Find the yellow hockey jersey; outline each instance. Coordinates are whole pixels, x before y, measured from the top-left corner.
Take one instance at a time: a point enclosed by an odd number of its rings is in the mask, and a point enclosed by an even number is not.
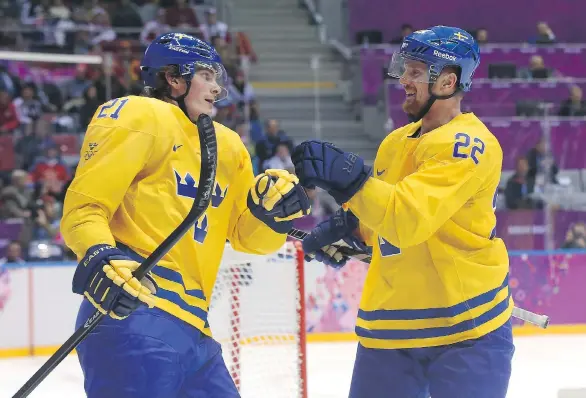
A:
[[[113,100],[98,108],[88,128],[81,151],[81,159],[74,179],[66,195],[61,230],[66,243],[81,260],[89,247],[98,244],[115,244],[145,258],[180,224],[191,208],[198,189],[201,155],[197,128],[177,106],[152,98],[130,96]],[[258,254],[272,253],[284,244],[286,235],[276,233],[251,214],[247,207],[247,196],[254,179],[250,157],[239,136],[221,124],[215,123],[218,148],[218,161],[215,188],[209,208],[196,224],[168,253],[152,271],[158,285],[156,306],[208,334],[207,313],[210,299],[226,241],[228,239],[235,250]]]
[[[367,243],[373,245],[373,257],[364,286],[356,327],[360,343],[369,348],[408,348],[444,345],[482,336],[498,328],[510,318],[513,306],[508,285],[508,255],[503,241],[495,236],[495,205],[502,164],[502,150],[497,140],[474,114],[460,114],[447,124],[420,136],[421,122],[412,123],[389,134],[380,146],[374,165],[374,175],[346,205],[360,220],[360,230]]]

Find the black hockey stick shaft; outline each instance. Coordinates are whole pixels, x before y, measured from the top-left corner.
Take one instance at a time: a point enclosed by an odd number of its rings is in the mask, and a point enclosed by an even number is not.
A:
[[[206,211],[211,200],[214,186],[217,164],[217,142],[212,119],[206,115],[201,115],[196,122],[200,141],[201,159],[200,174],[198,184],[198,190],[192,206],[187,216],[180,224],[141,264],[133,274],[140,281],[147,273],[151,271],[164,256],[183,236]],[[78,346],[101,321],[105,315],[98,310],[86,320],[83,326],[76,330],[72,336],[64,343],[18,391],[12,398],[25,398]]]
[[[513,308],[512,316],[545,329],[549,323],[549,316],[537,314],[536,313],[516,307]],[[349,257],[355,258],[360,261],[370,264],[372,257],[369,255],[365,257],[365,253],[346,247],[339,247],[338,251],[342,254]],[[297,229],[293,228],[287,234],[294,239],[303,240],[310,233]]]

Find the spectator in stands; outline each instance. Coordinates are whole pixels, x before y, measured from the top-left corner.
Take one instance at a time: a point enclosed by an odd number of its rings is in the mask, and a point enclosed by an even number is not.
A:
[[[586,248],[586,226],[583,222],[579,222],[571,225],[566,234],[566,238],[564,243],[562,247],[564,249],[582,249]]]
[[[410,24],[403,24],[401,27],[401,36],[399,37],[394,38],[389,42],[392,44],[401,44],[404,38],[412,33],[413,33],[414,29],[412,25]]]
[[[67,166],[61,159],[59,149],[55,146],[50,146],[45,151],[45,156],[39,158],[31,168],[31,175],[32,181],[36,183],[44,181],[48,174],[54,174],[54,177],[63,184],[69,179],[69,171]]]
[[[10,74],[7,70],[6,66],[0,64],[0,91],[7,91],[12,98],[19,89],[18,84],[18,79],[10,75]]]
[[[186,0],[175,0],[173,6],[166,9],[166,24],[172,27],[187,30],[191,33],[199,33],[201,26],[193,9],[187,4]]]
[[[65,99],[67,101],[81,98],[88,87],[92,83],[88,77],[88,68],[86,64],[76,64],[75,74],[73,79],[69,80],[62,86]]]
[[[243,122],[236,124],[234,130],[240,137],[243,143],[246,147],[251,157],[253,157],[256,155],[255,150],[255,144],[250,138],[248,124]]]
[[[127,91],[124,86],[116,75],[111,75],[111,97],[108,99],[106,89],[107,88],[106,79],[108,78],[104,73],[102,68],[99,67],[94,69],[94,75],[93,84],[97,91],[97,97],[101,104],[113,98],[117,98],[125,96]]]
[[[21,13],[21,23],[24,25],[33,26],[39,28],[44,25],[45,21],[49,19],[49,1],[37,1],[33,0],[31,1],[26,1],[22,2]],[[41,35],[42,38],[42,32]]]
[[[55,42],[59,47],[64,47],[68,44],[67,36],[69,31],[75,29],[75,23],[71,19],[72,12],[63,2],[63,0],[54,0],[49,10],[50,17],[55,21],[53,24],[54,29],[53,33]]]
[[[552,30],[546,22],[539,22],[537,25],[537,36],[530,38],[528,42],[531,44],[554,44],[556,41],[556,37]]]
[[[13,239],[8,245],[6,249],[6,254],[4,258],[0,258],[0,264],[24,264],[25,262],[22,256],[22,248],[21,244],[17,241]]]
[[[4,219],[9,218],[13,218],[30,219],[31,215],[31,206],[33,203],[33,197],[34,191],[29,185],[29,176],[27,172],[23,170],[14,170],[12,173],[11,184],[3,188],[0,194],[0,201],[2,205],[0,217]]]
[[[18,117],[20,123],[25,131],[32,129],[35,122],[40,119],[43,113],[43,107],[41,102],[35,95],[35,85],[32,83],[27,83],[22,87],[21,96],[17,98],[13,101]]]
[[[36,210],[36,214],[33,215],[35,223],[32,239],[36,240],[47,240],[52,241],[58,236],[59,230],[60,220],[58,216],[58,208],[55,199],[51,198],[47,198],[44,200],[40,201],[38,208]]]
[[[58,200],[62,194],[63,188],[67,182],[62,180],[53,169],[48,169],[44,174],[42,180],[35,184],[35,197],[44,200],[50,199],[54,200]]]
[[[269,119],[266,124],[266,136],[256,144],[256,155],[258,156],[260,165],[264,165],[264,162],[274,156],[276,152],[276,148],[279,143],[285,143],[291,154],[293,150],[293,142],[280,128],[278,121],[274,119]]]
[[[57,145],[50,136],[49,125],[46,121],[41,121],[36,124],[34,131],[26,131],[24,135],[17,141],[14,148],[16,156],[16,161],[17,167],[27,170],[35,163],[38,157],[43,155],[48,147],[55,146]]]
[[[140,41],[142,45],[147,46],[157,37],[163,34],[171,31],[171,27],[166,23],[166,13],[164,9],[159,9],[157,12],[156,18],[145,23],[144,27],[140,35]]]
[[[112,26],[116,28],[118,27],[125,28],[143,28],[143,23],[139,13],[139,7],[130,0],[117,0],[116,9],[112,16]],[[132,38],[136,36],[135,34],[120,34],[118,38]]]
[[[79,113],[79,118],[80,128],[84,131],[86,130],[88,125],[99,106],[103,103],[98,97],[98,93],[97,89],[95,85],[90,85],[86,90],[83,95],[83,102],[80,108]]]
[[[534,148],[533,148],[527,153],[527,157],[529,168],[527,175],[528,179],[533,180],[534,184],[539,185],[543,185],[545,182],[545,177],[541,178],[539,176],[548,176],[548,180],[550,183],[557,184],[557,175],[559,170],[551,153],[547,151],[545,137],[541,137],[541,138]]]
[[[279,142],[275,148],[275,155],[270,158],[264,162],[263,166],[263,170],[270,169],[283,169],[289,171],[290,173],[294,173],[295,169],[291,159],[291,154],[287,142]]]
[[[147,0],[141,5],[139,9],[139,13],[144,24],[148,24],[147,23],[156,19],[158,15],[162,14],[164,24],[165,18],[165,12],[160,8],[158,0]],[[163,13],[159,13],[160,10]]]
[[[255,93],[252,85],[248,82],[244,73],[242,70],[238,70],[232,82],[228,88],[229,97],[234,104],[241,110],[247,105],[249,105],[255,101]]]
[[[575,84],[570,87],[570,97],[562,102],[559,111],[559,116],[564,116],[568,117],[572,116],[577,117],[581,117],[586,116],[586,101],[583,100],[583,93],[581,88]]]
[[[517,160],[515,173],[508,179],[505,190],[505,197],[506,207],[509,209],[524,209],[541,208],[543,203],[533,200],[530,196],[534,188],[533,181],[528,178],[529,163],[525,157],[520,157]]]
[[[254,175],[258,175],[260,167],[258,158],[256,155],[256,148],[255,143],[250,137],[250,124],[243,121],[236,124],[233,131],[237,132],[249,153],[252,162]]]
[[[530,59],[528,68],[520,68],[518,73],[518,77],[522,79],[546,79],[552,77],[552,70],[545,67],[544,61],[542,56],[538,55],[533,55]]]
[[[242,118],[238,114],[235,105],[228,100],[219,102],[214,105],[216,112],[214,116],[214,120],[232,129],[234,129],[238,123],[240,123]]]
[[[200,26],[204,40],[211,43],[211,38],[215,36],[219,36],[227,42],[229,42],[230,37],[229,36],[228,27],[226,23],[217,20],[216,8],[211,8],[205,11],[206,17],[206,22]]]
[[[312,211],[310,216],[316,218],[316,224],[322,221],[326,218],[332,216],[340,207],[331,196],[327,192],[320,188],[316,188],[314,189],[307,189],[306,191],[311,204]]]
[[[488,42],[488,33],[487,29],[483,28],[481,28],[476,31],[475,37],[478,44],[487,44]]]
[[[52,0],[52,4],[49,8],[48,12],[50,17],[54,19],[61,20],[66,20],[70,19],[71,15],[71,11],[63,2],[63,0]]]
[[[90,37],[89,44],[92,46],[97,46],[104,42],[110,42],[116,40],[117,36],[116,32],[112,28],[110,20],[109,14],[105,11],[98,11],[92,16],[91,22],[89,26],[90,30]]]
[[[239,68],[239,57],[234,47],[226,42],[225,39],[220,36],[214,36],[212,39],[212,44],[222,59],[222,63],[228,74],[229,78],[235,78],[238,72]]]
[[[0,93],[0,134],[11,134],[18,128],[20,124],[16,108],[13,103],[10,95],[8,91],[2,90]]]

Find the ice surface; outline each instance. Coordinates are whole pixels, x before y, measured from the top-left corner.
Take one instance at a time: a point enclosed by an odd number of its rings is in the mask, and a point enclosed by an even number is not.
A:
[[[548,336],[520,337],[515,340],[517,348],[513,366],[513,373],[508,398],[557,398],[558,390],[562,388],[586,388],[586,335],[562,336]],[[355,343],[309,343],[308,350],[309,398],[343,398],[347,397],[356,345]],[[82,374],[75,356],[70,356],[29,396],[33,398],[84,398]],[[47,358],[19,358],[0,360],[0,398],[10,398],[18,389]],[[282,379],[265,375],[254,375],[254,380],[249,382],[248,389],[243,391],[243,398],[268,397],[271,390],[283,390]],[[251,376],[243,373],[243,384]],[[255,357],[262,358],[263,354]],[[276,363],[271,359],[272,364]]]

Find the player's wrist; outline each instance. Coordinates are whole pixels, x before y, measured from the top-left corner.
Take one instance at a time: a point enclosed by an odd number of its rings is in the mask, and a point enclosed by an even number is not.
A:
[[[121,250],[116,247],[109,244],[98,244],[90,247],[76,268],[73,279],[72,288],[73,292],[79,294],[84,294],[87,285],[96,273],[111,259],[130,259]]]

